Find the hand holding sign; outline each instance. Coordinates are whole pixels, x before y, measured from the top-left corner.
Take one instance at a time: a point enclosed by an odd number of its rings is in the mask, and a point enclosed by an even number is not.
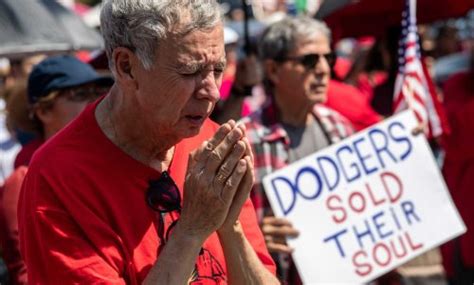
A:
[[[290,221],[284,218],[279,218],[272,216],[268,216],[263,219],[262,224],[262,229],[268,250],[271,252],[290,253],[294,250],[286,244],[286,239],[296,237],[299,235],[299,231],[295,229]]]
[[[292,255],[304,284],[319,284],[336,283],[351,284],[368,282],[411,259],[463,233],[466,229],[455,208],[424,136],[411,133],[418,124],[411,111],[406,111],[334,145],[294,163],[267,176],[263,180],[265,191],[276,217],[288,219],[301,233],[298,238],[288,240],[289,245],[295,249]]]

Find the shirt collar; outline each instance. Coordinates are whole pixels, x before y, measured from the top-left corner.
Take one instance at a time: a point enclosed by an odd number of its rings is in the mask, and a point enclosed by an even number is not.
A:
[[[272,96],[268,96],[267,100],[264,104],[262,110],[262,124],[265,126],[266,130],[262,137],[262,141],[266,142],[270,142],[279,140],[283,140],[285,145],[290,145],[290,139],[287,133],[282,125],[279,120],[278,110],[275,105],[272,99]],[[312,110],[312,114],[317,118],[319,118],[319,115],[317,111],[318,107],[316,106],[319,104],[315,104]]]

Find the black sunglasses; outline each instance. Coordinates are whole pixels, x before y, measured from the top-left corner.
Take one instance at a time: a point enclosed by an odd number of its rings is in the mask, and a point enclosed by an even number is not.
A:
[[[146,201],[149,207],[160,214],[159,217],[158,232],[160,240],[160,245],[158,252],[166,243],[172,230],[177,223],[178,219],[175,219],[168,227],[165,233],[164,215],[169,212],[177,211],[180,215],[181,207],[181,196],[178,187],[168,173],[169,172],[163,171],[159,179],[150,181],[148,189],[146,193]]]
[[[160,239],[160,244],[158,248],[157,254],[159,254],[169,238],[173,228],[176,226],[179,218],[174,219],[165,231],[164,219],[166,214],[176,211],[179,215],[181,211],[181,196],[178,187],[170,176],[168,172],[163,171],[159,179],[150,181],[148,189],[146,193],[146,200],[149,207],[159,213],[158,235]],[[203,282],[207,284],[206,280],[221,280],[226,281],[223,269],[218,260],[214,257],[210,251],[202,247],[199,254],[200,259],[212,266],[212,271],[210,275],[205,270],[201,272],[196,265],[193,272],[190,284],[203,284]]]
[[[330,53],[319,54],[315,53],[307,54],[302,56],[294,57],[285,57],[278,60],[276,60],[280,62],[289,61],[295,61],[299,63],[304,66],[306,70],[313,69],[320,60],[322,56],[323,57],[324,57],[326,61],[331,68],[334,67],[336,61],[337,55],[333,52],[328,52]]]
[[[148,190],[146,196],[148,206],[154,210],[160,213],[166,213],[174,211],[181,210],[181,196],[178,187],[170,176],[167,171],[163,171],[159,179],[150,181]]]

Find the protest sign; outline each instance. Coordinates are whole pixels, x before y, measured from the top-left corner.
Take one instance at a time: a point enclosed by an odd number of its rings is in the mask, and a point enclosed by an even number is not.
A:
[[[352,284],[367,282],[419,255],[465,232],[465,227],[453,203],[424,136],[411,134],[417,123],[412,111],[405,111],[343,141],[298,161],[265,177],[263,181],[265,191],[276,216],[288,218],[301,233],[299,237],[287,241],[295,249],[293,257],[304,284],[325,284],[329,283]]]

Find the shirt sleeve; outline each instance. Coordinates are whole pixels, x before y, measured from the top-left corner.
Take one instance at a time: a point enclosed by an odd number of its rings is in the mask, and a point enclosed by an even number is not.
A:
[[[451,159],[455,159],[459,161],[470,161],[474,159],[474,149],[471,144],[474,140],[474,132],[472,131],[474,128],[474,99],[470,102],[468,102],[454,112],[449,115],[449,119],[452,131],[450,135],[445,140],[447,154]]]
[[[244,205],[241,212],[239,219],[242,225],[245,235],[250,243],[254,249],[257,255],[266,268],[273,274],[276,275],[276,268],[275,264],[268,251],[264,240],[263,235],[258,224],[256,214],[252,203],[249,198]]]
[[[30,168],[22,187],[18,210],[20,241],[21,250],[26,264],[29,284],[125,284],[126,282],[121,273],[126,270],[121,257],[115,245],[103,243],[99,249],[96,244],[79,226],[55,195],[52,186],[47,183],[47,179]],[[98,223],[91,221],[91,223],[99,232],[103,230]]]
[[[4,228],[0,238],[3,249],[2,254],[8,269],[9,277],[10,281],[14,284],[27,284],[26,267],[21,257],[19,243],[17,212],[17,207],[22,183],[26,174],[27,168],[22,166],[15,170],[13,174],[5,181],[2,203],[4,223]]]
[[[452,79],[445,83],[445,87],[444,91],[445,97],[445,107],[446,111],[452,131],[450,135],[446,136],[444,141],[446,149],[446,155],[453,159],[460,161],[468,161],[474,159],[474,149],[471,144],[474,140],[474,132],[472,131],[474,127],[474,100],[472,96],[467,95],[468,93],[463,88],[463,83],[461,74]]]

